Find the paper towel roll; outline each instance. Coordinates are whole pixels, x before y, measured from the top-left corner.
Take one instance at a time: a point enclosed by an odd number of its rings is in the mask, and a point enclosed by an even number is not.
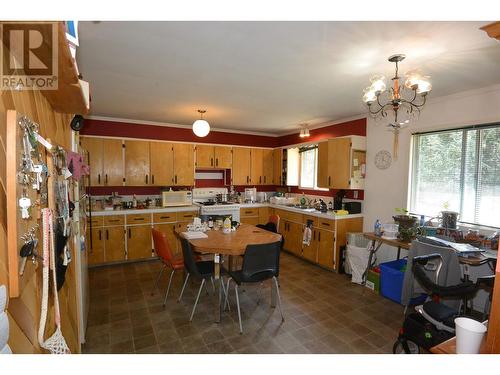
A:
[[[11,347],[10,349],[9,345],[5,345],[1,350],[0,348],[0,354],[12,354]]]
[[[7,291],[5,285],[0,285],[0,313],[2,313],[5,309],[6,304],[7,300]]]
[[[7,344],[9,336],[9,323],[7,315],[5,312],[1,312],[3,313],[0,313],[0,348],[2,348]]]

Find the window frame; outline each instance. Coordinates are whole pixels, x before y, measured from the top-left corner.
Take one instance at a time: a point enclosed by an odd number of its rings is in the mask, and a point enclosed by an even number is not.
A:
[[[482,130],[495,128],[500,129],[500,122],[492,123],[439,130],[412,133],[409,168],[410,167],[408,185],[408,205],[412,214],[430,216],[428,213],[415,212],[414,208],[416,200],[417,186],[416,187],[418,173],[419,151],[419,137],[434,134],[443,134],[451,132],[462,132],[462,145],[460,167],[460,200],[459,207],[460,217],[462,217],[464,208],[465,190],[465,172],[467,160],[466,154],[467,146],[468,132],[472,131],[476,131],[475,148],[475,178],[474,182],[475,186],[475,198],[476,204],[480,199],[478,186],[480,178],[479,177],[482,161]],[[495,229],[500,229],[500,226],[495,226],[474,222],[458,220],[458,223],[468,226]],[[474,213],[475,218],[480,214],[476,206]]]
[[[302,144],[299,148],[299,166],[298,164],[299,172],[299,179],[298,188],[303,190],[326,191],[330,190],[327,188],[322,188],[317,186],[318,161],[318,143],[313,143],[309,144]],[[302,154],[310,150],[314,150],[314,170],[313,183],[313,187],[308,187],[302,186]]]

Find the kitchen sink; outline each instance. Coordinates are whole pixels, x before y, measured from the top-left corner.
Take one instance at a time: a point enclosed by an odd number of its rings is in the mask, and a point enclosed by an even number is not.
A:
[[[317,210],[314,208],[310,208],[312,207],[305,206],[298,204],[291,204],[286,206],[295,208],[300,209],[306,212],[314,212]]]

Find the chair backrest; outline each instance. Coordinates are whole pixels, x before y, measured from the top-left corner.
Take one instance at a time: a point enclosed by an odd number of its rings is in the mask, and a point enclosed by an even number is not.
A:
[[[184,262],[184,266],[191,276],[197,277],[201,277],[201,276],[197,267],[195,257],[192,250],[191,245],[188,240],[180,236],[180,240],[183,254]]]
[[[275,214],[271,215],[270,215],[268,219],[268,222],[274,223],[276,226],[277,231],[279,230],[280,216]]]
[[[166,237],[166,234],[156,229],[152,229],[152,233],[154,244],[154,248],[158,256],[165,262],[170,265],[174,257],[169,244]]]
[[[253,279],[262,280],[270,278],[274,276],[279,276],[279,262],[281,246],[281,242],[274,242],[274,243],[255,245],[248,245],[243,258],[242,270],[242,274],[245,279]]]

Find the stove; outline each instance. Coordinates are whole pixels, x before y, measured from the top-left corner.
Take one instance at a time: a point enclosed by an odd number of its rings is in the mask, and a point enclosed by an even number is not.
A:
[[[217,203],[216,198],[217,194],[227,194],[228,192],[227,188],[194,188],[192,191],[193,204],[200,206],[200,216],[231,216],[233,221],[240,221],[240,208],[239,204],[228,202],[223,202]]]

